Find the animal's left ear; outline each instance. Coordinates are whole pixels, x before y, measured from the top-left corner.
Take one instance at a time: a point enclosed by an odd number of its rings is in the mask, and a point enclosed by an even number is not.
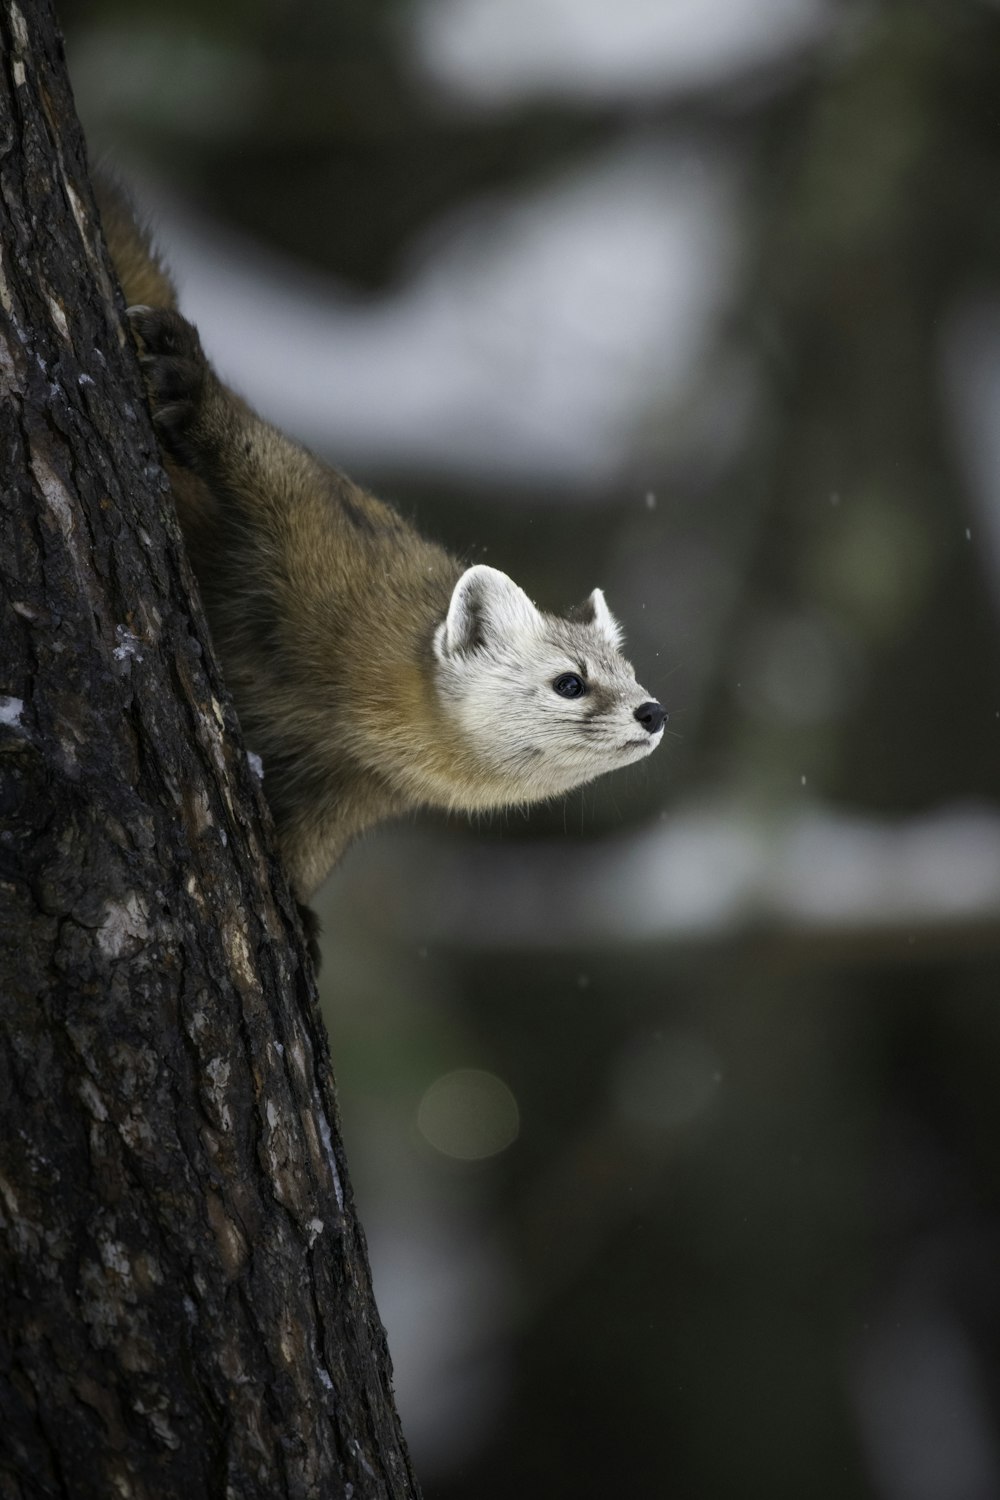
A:
[[[623,639],[623,632],[622,628],[607,606],[603,592],[600,588],[595,588],[580,608],[578,617],[582,623],[595,626],[615,650],[619,649]]]

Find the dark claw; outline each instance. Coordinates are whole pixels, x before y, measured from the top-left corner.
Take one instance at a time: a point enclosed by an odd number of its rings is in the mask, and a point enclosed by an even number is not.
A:
[[[154,308],[138,304],[127,308],[127,314],[131,325],[149,351],[155,354],[180,354],[200,360],[204,358],[197,332],[193,325],[179,313],[170,308]]]

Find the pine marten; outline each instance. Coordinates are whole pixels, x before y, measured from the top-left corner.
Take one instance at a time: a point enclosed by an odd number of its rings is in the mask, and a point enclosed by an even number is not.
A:
[[[620,649],[622,633],[599,588],[567,617],[542,613],[506,574],[486,565],[467,566],[416,532],[398,513],[269,425],[219,380],[202,349],[197,330],[179,313],[173,283],[120,188],[98,181],[98,196],[109,250],[122,284],[178,512],[217,652],[249,747],[260,757],[280,849],[295,895],[304,904],[356,835],[384,819],[422,805],[473,812],[522,805],[552,797],[648,755],[661,741],[666,713],[640,684]],[[303,907],[313,951],[316,919]]]

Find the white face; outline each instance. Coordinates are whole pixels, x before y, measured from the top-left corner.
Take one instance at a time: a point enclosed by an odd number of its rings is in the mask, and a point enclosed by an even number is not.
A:
[[[601,774],[644,758],[661,743],[666,714],[637,682],[632,667],[619,650],[621,633],[599,590],[594,591],[577,621],[543,615],[506,575],[484,565],[468,569],[456,585],[446,621],[438,629],[435,639],[438,690],[457,729],[505,790],[504,801],[533,801],[566,791]]]

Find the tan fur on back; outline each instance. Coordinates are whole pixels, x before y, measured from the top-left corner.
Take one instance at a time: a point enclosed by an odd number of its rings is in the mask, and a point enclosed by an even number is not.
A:
[[[147,231],[142,228],[125,190],[108,178],[96,176],[93,184],[107,244],[128,305],[140,304],[155,307],[176,307],[176,291]]]
[[[638,684],[619,648],[620,632],[598,589],[572,619],[544,615],[505,574],[482,566],[468,568],[422,536],[394,510],[284,436],[221,383],[202,353],[195,331],[177,315],[173,284],[121,190],[102,182],[97,185],[105,231],[127,302],[169,313],[138,313],[151,391],[157,391],[156,338],[166,330],[162,403],[153,400],[182,526],[214,639],[249,747],[263,759],[264,784],[293,886],[301,899],[310,895],[353,837],[382,819],[422,805],[470,811],[511,806],[550,797],[645,755],[660,742],[664,714]]]

